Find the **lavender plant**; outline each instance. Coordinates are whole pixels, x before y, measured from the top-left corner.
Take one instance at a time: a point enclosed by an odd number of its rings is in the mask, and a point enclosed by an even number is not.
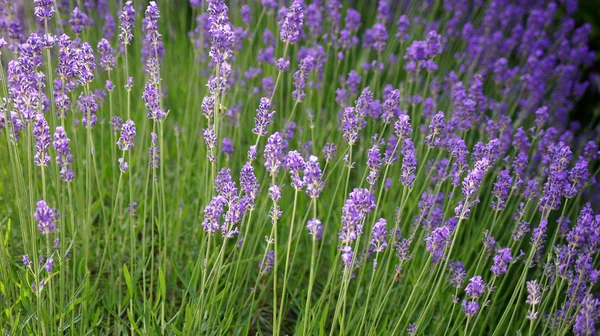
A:
[[[310,335],[595,335],[600,314],[598,255],[600,248],[599,109],[588,124],[572,120],[570,112],[587,90],[599,90],[593,76],[586,75],[596,56],[589,46],[591,25],[576,23],[577,1],[410,1],[268,0],[112,1],[25,0],[0,2],[0,268],[0,327],[6,335],[120,334],[217,335],[225,334]]]

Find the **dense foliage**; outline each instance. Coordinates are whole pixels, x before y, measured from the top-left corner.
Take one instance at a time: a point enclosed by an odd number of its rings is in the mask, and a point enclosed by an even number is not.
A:
[[[0,135],[0,329],[7,335],[165,334],[176,335],[226,334],[371,335],[495,335],[595,335],[600,306],[596,293],[600,241],[598,129],[567,119],[576,101],[590,88],[584,74],[595,58],[588,46],[590,25],[577,26],[572,18],[578,1],[435,0],[431,1],[249,0],[169,1],[29,0],[0,2]]]

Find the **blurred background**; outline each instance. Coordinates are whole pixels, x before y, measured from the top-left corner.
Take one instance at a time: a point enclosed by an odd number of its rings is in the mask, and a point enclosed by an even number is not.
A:
[[[584,96],[576,105],[574,109],[571,113],[572,120],[578,120],[584,124],[591,123],[598,124],[600,121],[600,40],[600,0],[579,0],[579,8],[575,15],[576,23],[579,26],[587,22],[592,25],[592,34],[590,39],[591,49],[596,52],[596,60],[593,66],[587,71],[586,75],[590,81],[590,85]]]

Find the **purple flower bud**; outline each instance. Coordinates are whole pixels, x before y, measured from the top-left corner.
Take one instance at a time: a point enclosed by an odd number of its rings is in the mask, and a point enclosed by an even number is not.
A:
[[[464,313],[469,316],[473,316],[476,315],[479,309],[479,305],[478,302],[474,301],[470,301],[464,300],[462,301],[463,311]]]
[[[151,146],[148,151],[149,153],[149,167],[153,169],[156,169],[160,167],[160,150],[157,144],[157,136],[153,131],[151,134]]]
[[[289,8],[280,29],[280,37],[281,41],[285,43],[289,43],[293,44],[299,41],[303,25],[304,17],[303,5],[299,0],[295,0]]]
[[[325,157],[326,162],[328,162],[335,158],[335,155],[337,148],[334,143],[327,143],[324,147],[322,151]]]
[[[46,120],[42,114],[37,114],[35,120],[33,127],[33,135],[36,143],[35,146],[36,152],[34,158],[34,164],[38,166],[44,167],[48,165],[51,159],[48,153],[48,149],[50,145],[51,138],[48,124]]]
[[[25,256],[24,254],[22,258],[24,266],[27,267],[31,267],[32,265],[32,263],[29,258],[29,255],[26,254]]]
[[[598,313],[599,308],[600,310],[600,300],[596,299],[591,295],[586,295],[581,303],[581,307],[576,318],[575,319],[575,323],[573,327],[573,331],[575,335],[579,336],[588,335],[592,335],[596,333],[596,324],[599,318]]]
[[[264,165],[271,176],[275,176],[277,173],[281,165],[281,160],[284,154],[284,145],[283,140],[280,133],[276,132],[271,135],[268,139],[267,144],[264,151],[265,163]]]
[[[429,127],[429,133],[426,138],[426,142],[429,147],[437,147],[441,146],[446,134],[446,125],[444,115],[444,113],[440,111],[433,118]]]
[[[34,0],[34,2],[36,6],[34,10],[34,13],[37,18],[41,21],[46,20],[48,20],[54,16],[55,10],[53,6],[53,0]]]
[[[274,202],[278,202],[279,201],[281,197],[281,193],[278,185],[274,184],[269,189],[269,196]]]
[[[119,38],[120,42],[124,45],[130,44],[133,38],[133,34],[132,34],[134,26],[135,18],[135,10],[132,4],[132,0],[130,0],[125,3],[125,5],[119,15],[120,25],[119,30],[120,28]]]
[[[270,272],[274,265],[274,253],[273,251],[269,251],[266,256],[264,262],[262,260],[259,264],[259,269],[261,273],[262,274],[266,274]]]
[[[117,143],[120,150],[124,151],[128,150],[134,146],[134,142],[133,140],[136,134],[135,123],[131,120],[127,120],[122,126],[121,135]]]
[[[81,34],[83,31],[83,27],[87,26],[91,24],[91,22],[87,15],[83,12],[77,7],[75,7],[71,15],[69,20],[69,24],[70,24],[73,32],[77,35]]]
[[[354,253],[351,247],[346,245],[342,247],[342,253],[341,257],[343,262],[344,262],[344,271],[349,270],[351,269],[353,265]]]
[[[44,268],[48,273],[52,272],[54,259],[51,257],[50,256],[47,260],[45,266],[44,264]]]
[[[115,59],[113,55],[113,50],[110,44],[107,40],[103,38],[98,44],[98,51],[101,56],[100,66],[105,70],[109,71],[115,68]]]
[[[57,154],[56,159],[56,163],[60,168],[60,176],[63,181],[67,182],[71,182],[74,177],[73,171],[67,167],[73,162],[73,157],[70,151],[69,145],[70,141],[65,132],[63,126],[58,126],[55,131],[53,145],[55,149]]]
[[[119,168],[121,172],[121,173],[125,173],[128,170],[129,166],[127,162],[121,157],[122,158],[118,158]]]
[[[57,211],[49,207],[44,200],[39,200],[36,205],[36,209],[33,216],[37,222],[39,232],[43,234],[48,234],[55,230],[56,227],[55,222],[59,219],[59,215]]]
[[[315,237],[315,239],[320,239],[322,235],[322,225],[321,221],[315,218],[310,220],[306,223],[306,227],[308,230],[310,235]]]
[[[486,288],[486,286],[484,282],[483,281],[481,276],[474,276],[469,280],[469,284],[465,287],[465,292],[469,297],[473,299],[477,299],[482,296]]]
[[[490,270],[494,275],[499,276],[505,274],[508,266],[513,260],[510,248],[505,248],[498,250],[497,254],[493,257],[494,263]]]
[[[395,122],[394,127],[394,133],[400,138],[409,138],[412,134],[412,128],[410,122],[410,118],[408,115],[404,114],[399,117],[399,120]]]
[[[402,151],[403,158],[402,165],[402,171],[400,179],[400,183],[407,187],[412,187],[413,184],[416,177],[417,160],[416,153],[413,142],[410,138],[406,138],[403,140]]]
[[[382,252],[388,245],[386,241],[387,231],[386,227],[387,223],[385,219],[380,218],[373,226],[370,244],[373,251],[376,252]]]
[[[215,195],[211,200],[204,210],[204,219],[202,225],[205,231],[211,234],[215,233],[220,227],[220,219],[222,215],[224,206],[227,202],[225,198],[219,195]]]
[[[259,107],[256,111],[255,126],[252,130],[253,133],[262,136],[266,136],[268,133],[268,127],[273,121],[273,116],[275,113],[275,111],[269,112],[270,108],[271,108],[271,104],[269,98],[263,97],[260,101]]]
[[[532,281],[528,281],[526,284],[527,291],[528,295],[527,294],[526,304],[531,305],[536,305],[540,303],[541,301],[541,295],[542,295],[540,287],[536,279]]]
[[[426,243],[426,249],[432,256],[432,262],[436,262],[444,256],[444,250],[446,246],[449,241],[451,232],[447,226],[443,226],[433,230],[430,236],[429,236],[424,239]]]
[[[289,68],[290,64],[290,61],[288,60],[283,58],[279,58],[276,62],[276,66],[279,72],[280,71],[285,71]]]

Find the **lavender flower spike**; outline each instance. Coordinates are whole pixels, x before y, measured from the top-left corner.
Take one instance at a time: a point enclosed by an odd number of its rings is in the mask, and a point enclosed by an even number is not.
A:
[[[37,222],[39,232],[43,234],[48,234],[55,230],[56,228],[55,222],[58,220],[59,216],[57,211],[49,207],[44,200],[39,200],[36,205],[36,209],[33,216]]]
[[[117,143],[120,150],[124,151],[128,150],[135,145],[133,139],[136,134],[136,130],[135,123],[131,120],[127,120],[122,126],[121,135]]]
[[[132,0],[128,0],[125,4],[119,16],[119,19],[121,24],[119,28],[120,29],[119,38],[120,42],[124,45],[130,44],[133,38],[133,34],[132,34],[134,26],[135,16],[135,10],[132,4]]]
[[[289,43],[293,44],[299,41],[304,19],[304,13],[301,1],[295,0],[289,8],[286,15],[285,19],[281,25],[280,34],[281,41],[285,43]]]
[[[60,166],[60,177],[63,181],[67,182],[71,182],[74,178],[74,174],[72,170],[68,168],[68,165],[72,164],[73,160],[73,157],[70,151],[69,145],[70,141],[63,127],[58,125],[54,134],[54,138],[53,145],[55,149],[57,154],[56,159],[56,163],[59,168]]]

